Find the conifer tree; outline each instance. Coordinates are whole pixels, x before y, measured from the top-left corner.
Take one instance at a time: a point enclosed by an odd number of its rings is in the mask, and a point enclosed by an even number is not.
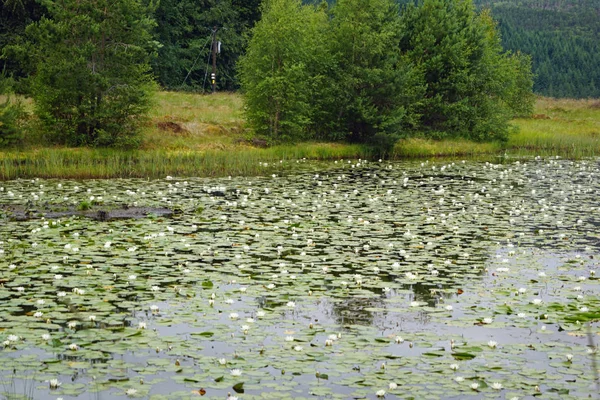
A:
[[[151,30],[153,25],[152,10],[142,4],[140,0],[69,0],[55,1],[47,0],[43,2],[47,9],[49,17],[29,26],[26,31],[30,40],[28,50],[35,64],[32,90],[37,113],[50,140],[71,145],[135,146],[137,129],[149,105],[149,96],[153,85],[150,73],[149,59],[153,44]]]

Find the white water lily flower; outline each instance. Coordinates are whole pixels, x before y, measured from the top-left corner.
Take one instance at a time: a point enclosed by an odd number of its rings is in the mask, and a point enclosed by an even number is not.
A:
[[[543,301],[540,299],[537,298],[532,300],[532,304],[536,305],[540,305]]]
[[[45,304],[45,300],[43,299],[38,299],[37,302],[38,305],[43,305]]]
[[[421,304],[417,301],[412,301],[410,304],[411,307],[417,307]]]
[[[51,338],[50,334],[46,333],[41,335],[42,339],[42,340],[47,341],[49,341]]]
[[[239,314],[234,312],[235,313],[230,313],[229,316],[230,319],[234,320],[238,318],[239,318]]]
[[[79,346],[77,344],[73,343],[68,346],[70,350],[76,351],[77,349],[78,351]]]
[[[220,365],[225,365],[227,364],[227,360],[224,358],[219,358],[218,361]]]
[[[485,324],[491,324],[493,321],[493,319],[489,317],[485,317],[484,319],[483,317],[482,323]]]
[[[88,318],[91,322],[95,322],[96,321],[96,317],[95,315],[90,315]]]
[[[12,342],[16,342],[19,341],[19,337],[16,335],[15,335],[12,334],[7,337],[8,341]]]
[[[527,316],[527,314],[520,312],[522,313],[518,313],[517,316],[517,317],[522,318],[526,318]]]
[[[152,305],[151,304],[150,309],[152,313],[157,313],[159,311],[159,307],[156,305]]]
[[[446,307],[445,305],[445,310],[450,311],[454,310],[453,309],[453,306],[451,305],[447,305]]]
[[[76,321],[69,321],[67,325],[68,325],[68,328],[73,329],[78,325],[78,322]]]
[[[147,327],[147,323],[145,322],[139,322],[138,325],[138,329],[146,329]]]
[[[39,311],[36,312],[32,315],[37,318],[39,318],[43,316],[43,312]]]
[[[66,292],[62,291],[61,291],[57,293],[57,296],[60,297],[64,297],[66,296]]]
[[[155,292],[160,291],[160,287],[158,286],[152,286],[151,289],[151,291]]]
[[[303,349],[303,347],[299,345],[298,345],[294,347],[294,350],[297,351],[302,351]]]
[[[491,388],[495,390],[501,390],[503,388],[502,384],[498,382],[495,382],[491,384]]]
[[[378,390],[376,393],[377,397],[385,397],[385,395],[386,391],[382,389],[383,390]]]
[[[24,292],[25,290],[25,288],[21,286],[19,287],[18,287],[15,289],[19,292]]]
[[[290,301],[286,304],[287,306],[292,308],[296,306],[295,302],[291,301]]]
[[[388,386],[389,390],[393,390],[397,389],[398,385],[394,382],[390,382]]]
[[[50,389],[56,389],[62,385],[62,383],[57,380],[59,379],[52,379],[49,381],[49,385]]]
[[[573,354],[566,354],[566,358],[568,362],[571,362],[573,359]]]
[[[257,311],[256,314],[257,317],[260,318],[264,317],[266,315],[264,311]]]
[[[455,371],[459,369],[459,365],[455,363],[449,365],[450,369],[454,370]]]
[[[473,390],[477,390],[479,388],[479,384],[477,383],[472,383],[470,386],[471,389]]]
[[[460,376],[458,376],[453,379],[458,383],[460,383],[464,381],[464,377]]]
[[[137,276],[133,274],[128,276],[128,280],[136,280],[137,278]]]
[[[229,371],[232,376],[241,376],[242,374],[242,370],[238,369],[233,369]]]
[[[398,336],[396,336],[395,339],[395,343],[399,344],[404,342],[404,339],[402,337]]]
[[[130,396],[135,396],[137,392],[137,390],[132,388],[130,388],[125,391],[125,393],[126,395],[132,397]]]
[[[497,346],[497,342],[492,340],[491,339],[488,343],[488,346],[491,348],[496,348]]]

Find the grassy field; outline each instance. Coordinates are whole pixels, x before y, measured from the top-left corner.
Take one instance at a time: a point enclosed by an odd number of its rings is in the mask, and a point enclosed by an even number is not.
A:
[[[241,95],[230,93],[208,95],[168,92],[158,92],[148,125],[144,127],[141,150],[125,151],[109,149],[68,148],[43,145],[43,141],[31,131],[25,138],[20,148],[0,151],[0,179],[11,179],[21,177],[58,177],[85,178],[191,176],[255,175],[278,170],[279,161],[304,158],[315,159],[368,158],[372,154],[366,146],[328,143],[308,143],[261,148],[251,141],[251,135],[245,126]],[[519,157],[537,155],[556,155],[575,158],[600,155],[600,100],[568,100],[539,98],[533,117],[514,120],[520,131],[511,137],[508,143],[475,143],[463,140],[434,141],[421,139],[409,139],[398,142],[392,153],[392,158],[471,157],[503,155]],[[29,101],[26,105],[30,110],[32,106]]]

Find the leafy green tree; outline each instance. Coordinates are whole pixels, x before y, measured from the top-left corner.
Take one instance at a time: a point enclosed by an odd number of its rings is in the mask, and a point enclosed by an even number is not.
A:
[[[298,140],[308,138],[311,134],[309,127],[314,123],[316,114],[319,110],[319,89],[326,77],[325,66],[330,65],[330,55],[326,45],[327,15],[323,9],[302,5],[300,0],[270,0],[263,3],[262,18],[252,30],[252,35],[246,54],[240,60],[239,71],[242,88],[245,94],[247,120],[257,133],[266,137],[272,142]]]
[[[136,132],[148,108],[153,84],[150,72],[149,60],[153,44],[151,33],[153,25],[152,10],[137,0],[64,0],[60,1],[44,0],[49,17],[27,27],[27,33],[30,40],[27,50],[35,63],[35,74],[32,81],[32,93],[35,101],[36,113],[43,124],[50,140],[71,145],[135,146],[137,142]]]
[[[422,95],[422,87],[415,80],[415,72],[406,57],[399,52],[397,48],[400,37],[400,24],[397,5],[391,0],[338,0],[332,11],[332,51],[337,60],[336,69],[333,74],[337,92],[333,103],[328,107],[331,112],[328,117],[337,124],[332,128],[341,133],[340,136],[355,141],[384,141],[394,142],[406,127],[415,122],[414,104]]]
[[[407,54],[419,71],[421,83],[426,87],[424,99],[418,106],[421,128],[430,136],[437,137],[450,136],[461,136],[476,140],[505,140],[509,132],[509,121],[517,112],[521,112],[530,106],[521,107],[518,111],[516,98],[527,93],[531,86],[531,72],[520,69],[528,67],[527,60],[518,56],[513,57],[503,52],[495,24],[489,13],[477,14],[471,0],[421,0],[417,6],[410,4],[403,10],[400,46],[401,52]],[[532,104],[533,97],[527,96],[521,100]]]

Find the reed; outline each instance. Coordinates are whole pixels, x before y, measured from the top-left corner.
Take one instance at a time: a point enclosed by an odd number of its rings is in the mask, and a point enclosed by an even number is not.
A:
[[[37,177],[44,178],[154,178],[168,175],[185,176],[202,176],[255,175],[280,172],[292,164],[284,161],[305,159],[322,160],[375,157],[376,153],[366,145],[309,142],[292,145],[280,145],[267,148],[255,147],[251,139],[252,135],[245,127],[242,96],[234,93],[221,93],[210,95],[170,92],[158,92],[149,120],[142,132],[142,145],[139,150],[131,151],[112,149],[72,148],[45,145],[32,123],[21,147],[0,151],[0,180]],[[559,156],[573,158],[600,156],[600,100],[579,100],[538,98],[534,115],[529,118],[520,118],[513,121],[519,131],[505,143],[477,143],[461,139],[452,139],[436,141],[420,138],[402,139],[395,145],[390,155],[392,159],[445,157],[518,156]],[[25,99],[28,108],[32,107],[31,102]]]

